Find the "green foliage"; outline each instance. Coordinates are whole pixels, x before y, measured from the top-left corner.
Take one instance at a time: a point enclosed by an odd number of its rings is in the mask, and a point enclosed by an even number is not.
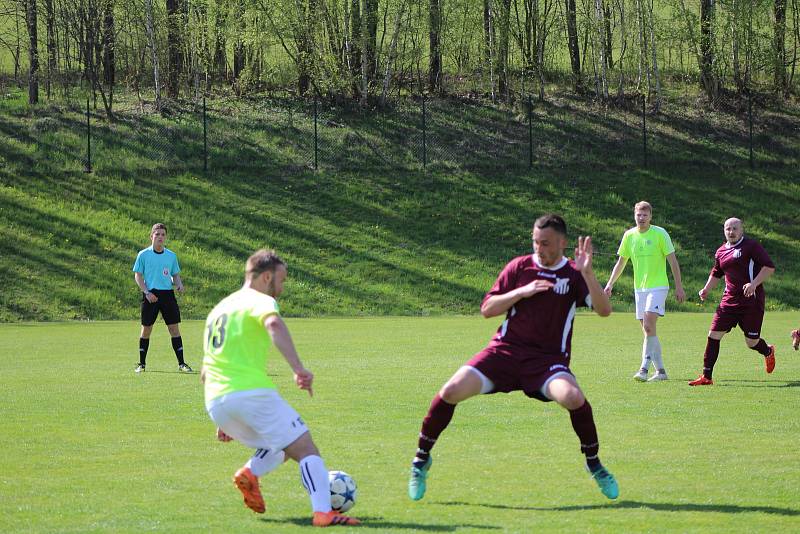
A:
[[[274,99],[209,101],[209,172],[203,172],[202,124],[198,107],[167,107],[168,117],[139,113],[134,101],[120,101],[117,122],[109,124],[93,118],[93,174],[85,174],[85,120],[79,107],[47,107],[31,113],[19,94],[0,102],[0,201],[0,321],[137,318],[139,294],[130,271],[137,251],[149,245],[149,227],[158,220],[169,225],[168,246],[179,255],[188,291],[180,303],[185,318],[202,318],[219,298],[241,285],[243,260],[257,247],[274,247],[289,261],[290,275],[283,309],[290,316],[476,314],[481,298],[507,260],[529,251],[531,221],[547,210],[565,214],[572,239],[590,233],[597,247],[596,268],[602,281],[610,274],[621,233],[632,224],[632,205],[643,197],[655,205],[654,223],[667,228],[676,244],[690,303],[674,307],[685,310],[711,310],[715,302],[700,304],[694,296],[707,278],[715,248],[722,242],[721,223],[732,214],[744,219],[747,232],[762,241],[778,266],[778,273],[767,284],[770,309],[800,307],[797,281],[800,270],[800,187],[794,175],[800,150],[792,133],[796,111],[760,111],[759,124],[769,124],[769,136],[758,132],[757,168],[749,170],[741,118],[727,113],[701,115],[677,103],[664,106],[664,114],[650,118],[650,168],[641,168],[641,140],[635,110],[606,111],[569,98],[536,106],[534,118],[535,166],[528,170],[526,114],[459,101],[428,101],[428,171],[423,171],[418,101],[385,113],[363,114],[320,103],[319,172],[313,171],[313,125],[308,104]],[[626,271],[617,287],[613,303],[619,310],[631,306],[631,270]]]
[[[360,492],[353,514],[365,521],[362,528],[336,531],[415,532],[797,532],[800,467],[796,447],[800,426],[796,413],[800,363],[789,347],[788,329],[798,327],[798,314],[772,312],[766,315],[764,336],[778,346],[778,364],[773,375],[765,375],[759,356],[746,348],[738,331],[723,339],[713,387],[691,388],[685,384],[699,372],[709,314],[670,314],[658,323],[671,381],[653,384],[636,383],[630,378],[638,366],[642,340],[638,324],[629,313],[604,318],[583,314],[576,316],[572,367],[592,405],[601,443],[600,457],[620,481],[621,495],[614,503],[603,498],[584,470],[578,444],[565,410],[515,394],[478,397],[460,405],[451,424],[437,444],[426,498],[414,504],[406,496],[406,477],[422,419],[436,390],[468,357],[484,345],[500,321],[474,317],[408,318],[289,319],[288,324],[305,364],[315,373],[314,398],[294,388],[288,366],[276,356],[268,364],[279,391],[305,419],[329,469],[343,469],[354,476]],[[217,443],[197,376],[178,374],[165,327],[159,324],[153,334],[146,374],[135,376],[137,321],[108,323],[0,325],[4,348],[0,402],[9,412],[0,431],[0,529],[4,532],[308,532],[309,504],[294,462],[283,466],[261,480],[268,511],[261,517],[245,508],[230,478],[252,453],[239,443]],[[181,326],[189,364],[199,368],[202,323],[189,321]]]

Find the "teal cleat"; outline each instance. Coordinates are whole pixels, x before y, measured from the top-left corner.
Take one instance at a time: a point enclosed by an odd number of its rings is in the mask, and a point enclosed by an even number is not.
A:
[[[415,501],[422,499],[426,490],[426,479],[430,468],[432,464],[432,457],[429,456],[424,465],[420,468],[412,465],[408,485],[408,493],[410,498]]]
[[[594,471],[590,470],[590,474],[597,484],[602,494],[611,500],[616,499],[619,495],[619,488],[617,482],[612,474],[604,467],[601,466]]]

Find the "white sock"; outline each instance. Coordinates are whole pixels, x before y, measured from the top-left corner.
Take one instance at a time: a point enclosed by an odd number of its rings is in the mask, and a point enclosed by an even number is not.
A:
[[[284,462],[285,456],[283,451],[272,452],[264,449],[258,449],[252,457],[248,461],[245,466],[249,468],[256,477],[260,477],[274,470]]]
[[[657,373],[665,372],[665,369],[662,356],[662,350],[660,342],[657,336],[648,336],[647,338],[648,352],[650,355]]]
[[[643,343],[642,354],[642,360],[640,368],[646,372],[648,371],[651,363],[651,353],[649,349],[648,341],[651,337],[646,337]]]
[[[311,455],[300,460],[299,465],[302,483],[309,494],[313,511],[316,512],[331,512],[331,499],[328,472],[321,457],[315,455]]]

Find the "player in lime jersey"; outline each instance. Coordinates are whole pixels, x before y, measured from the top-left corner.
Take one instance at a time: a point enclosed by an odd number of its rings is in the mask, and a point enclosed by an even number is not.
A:
[[[650,224],[652,216],[652,207],[648,202],[642,201],[635,204],[634,211],[636,226],[626,231],[621,241],[618,251],[618,258],[605,289],[607,295],[611,296],[614,284],[622,273],[629,259],[633,263],[636,310],[636,317],[641,323],[644,337],[641,366],[633,378],[638,381],[661,381],[669,379],[663,361],[661,344],[657,336],[656,325],[657,319],[665,314],[665,303],[669,288],[665,263],[669,263],[675,284],[675,291],[677,302],[685,301],[685,293],[682,285],[680,269],[675,253],[675,249],[667,232],[663,228]],[[647,380],[650,363],[654,364],[655,374]]]
[[[234,439],[255,450],[253,456],[234,475],[234,483],[243,495],[245,504],[256,513],[265,512],[265,504],[259,488],[259,478],[274,470],[288,457],[298,462],[302,482],[310,497],[313,512],[312,525],[323,527],[333,525],[358,525],[359,521],[332,511],[327,469],[302,418],[278,393],[266,370],[271,343],[275,346],[292,368],[296,385],[312,394],[313,374],[301,363],[288,330],[282,319],[276,298],[282,293],[287,271],[285,262],[272,251],[263,249],[256,252],[246,261],[244,286],[218,303],[207,317],[204,340],[204,357],[201,378],[204,384],[206,409],[217,427],[217,439],[226,442]]]

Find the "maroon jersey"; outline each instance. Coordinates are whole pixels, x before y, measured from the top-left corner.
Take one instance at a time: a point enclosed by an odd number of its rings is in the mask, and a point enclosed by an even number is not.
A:
[[[756,306],[762,310],[764,309],[765,297],[763,285],[759,285],[754,296],[748,298],[743,295],[743,286],[753,281],[763,267],[775,268],[772,261],[763,247],[757,241],[743,236],[736,244],[725,243],[719,247],[715,254],[715,262],[710,274],[716,278],[725,277],[726,285],[722,299],[719,305],[720,309],[745,308]]]
[[[555,284],[551,289],[520,300],[508,310],[505,321],[501,325],[489,345],[510,345],[521,348],[533,356],[551,357],[559,355],[569,358],[571,349],[572,325],[577,306],[591,306],[591,300],[588,288],[583,277],[571,260],[564,258],[551,270],[538,265],[535,255],[526,255],[514,259],[508,263],[499,275],[494,285],[484,298],[484,302],[493,295],[501,295],[539,279],[549,280]]]

